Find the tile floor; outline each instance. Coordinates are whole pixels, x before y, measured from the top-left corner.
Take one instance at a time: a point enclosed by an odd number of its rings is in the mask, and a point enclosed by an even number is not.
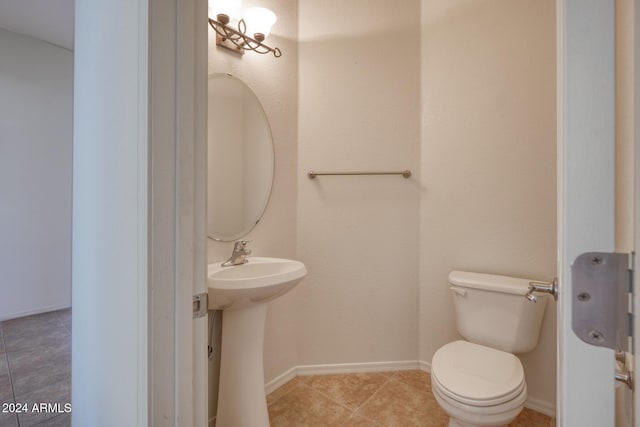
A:
[[[374,427],[447,426],[448,419],[435,400],[431,391],[429,374],[422,371],[398,371],[394,372],[307,376],[296,377],[267,396],[271,427],[339,427]],[[2,411],[4,404],[26,403],[30,409],[34,403],[59,403],[62,410],[71,400],[71,310],[68,309],[0,322],[0,406],[0,427],[64,427],[72,425],[70,413],[40,412],[8,413]],[[543,427],[556,426],[553,418],[525,409],[511,427]]]
[[[62,427],[71,425],[71,413],[65,413],[64,405],[71,403],[71,309],[67,309],[0,322],[0,427],[26,427],[31,426]],[[11,408],[13,404],[25,404],[29,408],[28,412],[17,413]],[[33,404],[51,404],[40,412],[33,412]]]
[[[391,372],[338,375],[298,376],[267,396],[267,400],[271,427],[305,427],[309,426],[328,427],[334,426],[347,427],[446,427],[449,419],[436,402],[431,391],[429,373],[422,371],[397,371]],[[509,427],[555,427],[555,419],[526,408]]]

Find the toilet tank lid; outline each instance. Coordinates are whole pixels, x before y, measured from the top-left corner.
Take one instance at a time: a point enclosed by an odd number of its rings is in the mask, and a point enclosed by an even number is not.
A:
[[[449,282],[453,285],[467,288],[471,288],[518,295],[525,295],[528,291],[530,279],[518,278],[513,277],[489,274],[471,272],[457,271],[451,271],[449,274]]]

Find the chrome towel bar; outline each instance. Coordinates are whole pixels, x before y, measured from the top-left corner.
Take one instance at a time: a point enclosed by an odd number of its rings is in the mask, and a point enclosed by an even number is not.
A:
[[[350,172],[316,172],[312,170],[307,173],[308,179],[314,179],[318,176],[325,175],[402,175],[407,180],[411,175],[411,170],[397,171],[384,171],[380,172],[372,171]]]

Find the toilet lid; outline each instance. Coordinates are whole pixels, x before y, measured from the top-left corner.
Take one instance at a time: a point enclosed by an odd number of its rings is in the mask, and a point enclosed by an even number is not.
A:
[[[431,375],[441,392],[455,400],[472,406],[487,406],[501,404],[514,398],[520,394],[525,387],[524,374],[520,360],[512,354],[480,345],[464,341],[455,341],[444,346],[435,353],[432,362]]]

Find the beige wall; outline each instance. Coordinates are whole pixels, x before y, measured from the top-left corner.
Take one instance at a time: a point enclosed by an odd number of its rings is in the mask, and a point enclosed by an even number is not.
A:
[[[418,251],[417,224],[418,219],[419,87],[419,1],[405,1],[389,14],[389,2],[382,0],[327,0],[299,2],[299,36],[300,72],[299,79],[298,256],[307,266],[309,275],[297,289],[299,327],[297,340],[300,365],[334,364],[410,360],[417,360],[418,292],[417,281]],[[409,181],[397,176],[325,177],[309,180],[305,173],[312,171],[412,170],[415,174]]]
[[[422,5],[422,117],[420,227],[420,358],[428,362],[440,346],[457,337],[447,276],[450,270],[456,269],[550,280],[556,273],[555,2],[550,0],[462,0],[424,1]],[[548,410],[555,406],[555,304],[549,304],[539,346],[531,353],[522,356],[530,398]]]

